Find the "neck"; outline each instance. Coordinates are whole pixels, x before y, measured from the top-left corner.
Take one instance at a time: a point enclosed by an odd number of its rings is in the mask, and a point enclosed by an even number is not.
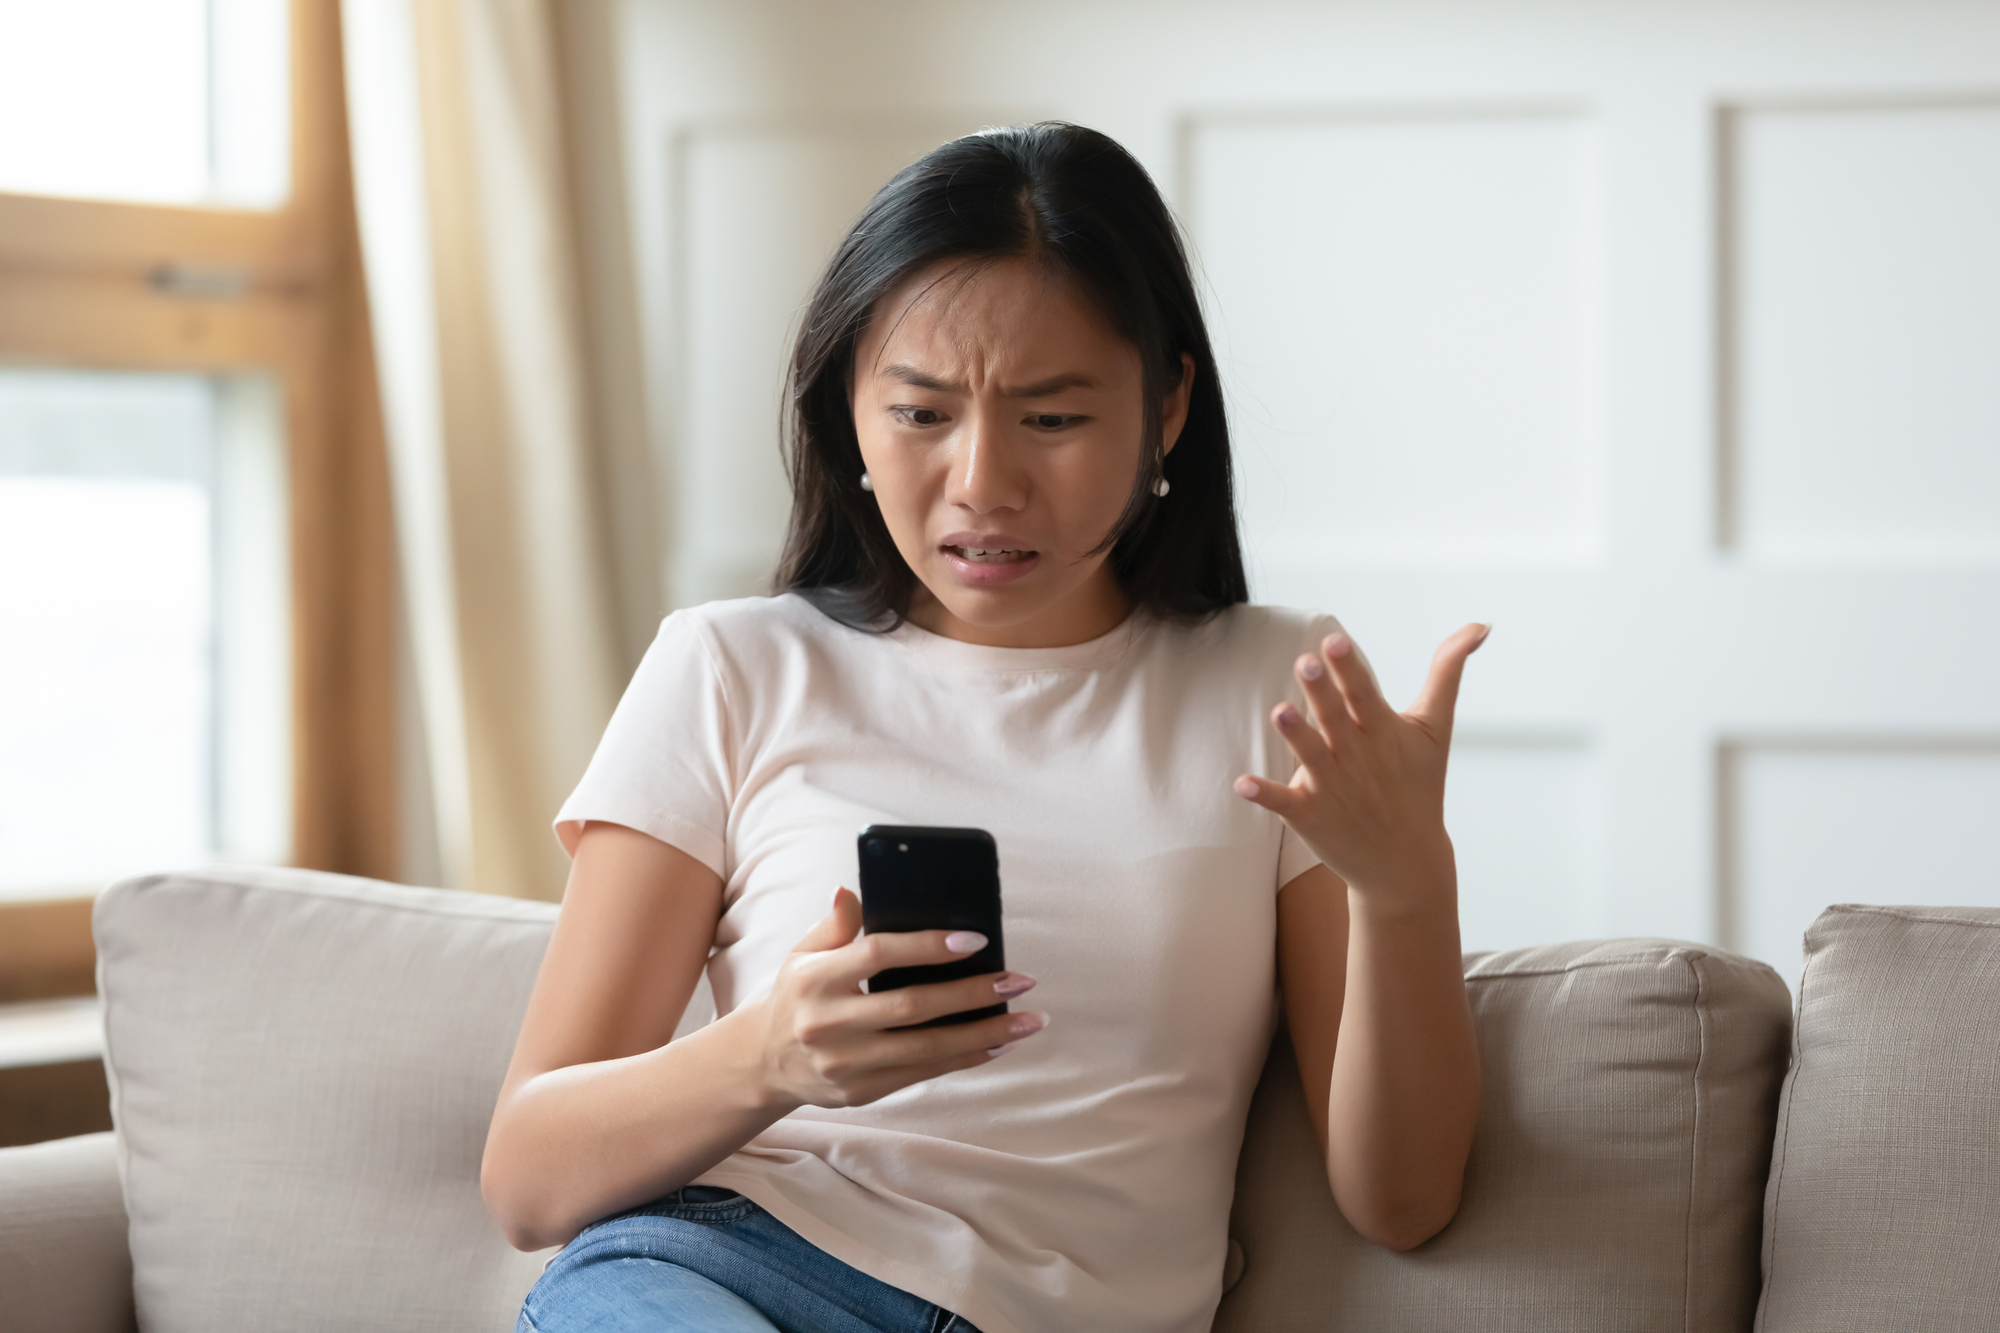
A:
[[[912,599],[908,619],[920,628],[946,638],[983,646],[1011,648],[1055,648],[1087,642],[1114,630],[1130,614],[1131,604],[1107,564],[1090,580],[1059,601],[1018,622],[1003,624],[981,624],[959,617],[920,582]]]

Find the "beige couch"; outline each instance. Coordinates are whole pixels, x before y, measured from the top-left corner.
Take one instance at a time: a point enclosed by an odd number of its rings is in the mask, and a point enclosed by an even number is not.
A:
[[[1637,1331],[2000,1330],[2000,911],[1836,907],[1811,930],[1797,1032],[1784,986],[1766,966],[1699,946],[1644,939],[1572,944],[1467,958],[1489,1088],[1461,1215],[1441,1237],[1405,1256],[1361,1243],[1331,1204],[1282,1036],[1251,1111],[1218,1330]],[[512,1252],[483,1212],[475,1180],[486,1121],[555,911],[552,907],[299,872],[247,871],[135,879],[105,894],[95,920],[117,1132],[0,1152],[0,1327],[46,1333],[132,1329],[161,1330],[505,1330],[547,1256]]]

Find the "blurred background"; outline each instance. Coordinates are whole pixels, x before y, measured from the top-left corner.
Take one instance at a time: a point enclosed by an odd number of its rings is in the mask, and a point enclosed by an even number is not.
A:
[[[120,876],[217,861],[288,863],[491,893],[558,898],[566,866],[548,828],[663,613],[764,590],[789,504],[776,444],[781,368],[802,299],[833,244],[875,187],[934,144],[986,125],[1064,117],[1115,135],[1151,169],[1191,238],[1231,401],[1255,597],[1339,614],[1400,704],[1413,696],[1434,643],[1470,618],[1497,625],[1466,677],[1448,801],[1469,950],[1616,934],[1686,937],[1763,957],[1796,983],[1802,930],[1830,901],[2000,903],[2000,3],[1969,0],[1230,0],[871,0],[0,0],[0,1002],[0,1142],[80,1132],[102,1113],[87,919],[91,894]]]

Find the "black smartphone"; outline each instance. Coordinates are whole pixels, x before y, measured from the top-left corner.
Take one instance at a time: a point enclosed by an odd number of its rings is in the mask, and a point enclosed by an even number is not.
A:
[[[868,933],[910,932],[935,929],[976,931],[987,937],[987,947],[962,959],[940,964],[886,969],[868,982],[870,994],[1005,970],[997,847],[989,832],[974,828],[870,825],[858,837],[863,928]],[[1005,1002],[935,1018],[915,1027],[961,1024],[1008,1012]]]

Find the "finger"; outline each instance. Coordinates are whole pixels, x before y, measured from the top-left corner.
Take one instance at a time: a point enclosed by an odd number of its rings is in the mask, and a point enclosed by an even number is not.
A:
[[[935,964],[956,961],[977,953],[988,945],[987,937],[977,932],[931,930],[868,934],[826,955],[827,979],[836,983],[857,984],[888,968]]]
[[[850,943],[859,935],[862,925],[859,898],[851,891],[843,887],[836,889],[830,911],[794,946],[794,952],[822,952],[837,949]]]
[[[882,1032],[856,1054],[881,1068],[931,1064],[1018,1043],[1038,1034],[1049,1026],[1049,1014],[1036,1011],[1021,1011],[967,1023],[912,1030]]]
[[[1233,790],[1241,797],[1287,819],[1302,811],[1306,803],[1305,794],[1292,787],[1272,782],[1257,775],[1243,774],[1234,781]]]
[[[1048,1027],[1046,1013],[1021,1012],[960,1024],[913,1030],[889,1030],[867,1033],[845,1045],[840,1054],[821,1071],[824,1077],[853,1093],[884,1078],[906,1084],[917,1079],[897,1073],[962,1060],[980,1064],[990,1051],[1025,1040]]]
[[[1394,716],[1394,710],[1383,696],[1371,670],[1352,639],[1343,632],[1326,637],[1321,648],[1348,712],[1362,728],[1381,725]]]
[[[865,1075],[850,1087],[851,1097],[847,1104],[854,1106],[866,1105],[907,1087],[959,1070],[981,1066],[1014,1049],[1018,1042],[1008,1042],[993,1048],[968,1052],[948,1060],[915,1066],[900,1066]]]
[[[1466,626],[1445,640],[1435,654],[1425,683],[1409,715],[1431,727],[1439,736],[1448,737],[1451,731],[1465,660],[1485,641],[1492,625],[1473,623]]]
[[[1290,703],[1282,703],[1273,708],[1272,721],[1302,766],[1318,774],[1325,774],[1333,762],[1333,752],[1324,736],[1316,729]],[[1340,715],[1343,726],[1351,732],[1352,726],[1337,698],[1329,706]]]
[[[1343,748],[1356,728],[1356,722],[1332,677],[1325,659],[1317,651],[1300,656],[1295,665],[1295,672],[1319,728],[1324,732],[1327,743],[1335,749]]]
[[[943,1017],[1007,1002],[1033,988],[1036,980],[1017,973],[1001,972],[943,982],[908,986],[863,995],[841,1004],[842,1017],[856,1026],[878,1031],[911,1026]]]

